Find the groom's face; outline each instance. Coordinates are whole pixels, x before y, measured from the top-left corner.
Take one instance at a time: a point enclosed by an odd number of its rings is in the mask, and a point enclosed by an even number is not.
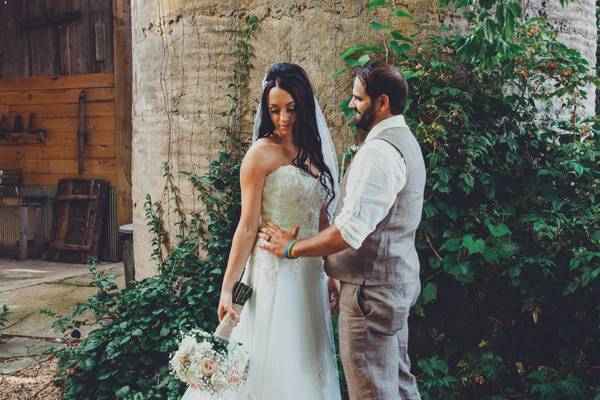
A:
[[[364,130],[370,130],[375,119],[376,109],[376,104],[368,95],[360,79],[357,76],[354,81],[352,95],[352,99],[349,104],[350,108],[355,110],[356,112],[353,122],[357,128]]]

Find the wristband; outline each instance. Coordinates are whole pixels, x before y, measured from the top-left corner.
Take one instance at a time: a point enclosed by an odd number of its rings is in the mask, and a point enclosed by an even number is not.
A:
[[[293,246],[299,241],[296,239],[292,239],[287,245],[284,251],[284,257],[288,259],[295,259],[299,257],[293,257],[291,254],[291,253]]]

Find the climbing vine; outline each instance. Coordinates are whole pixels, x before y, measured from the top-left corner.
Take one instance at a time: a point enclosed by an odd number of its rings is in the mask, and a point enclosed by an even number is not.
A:
[[[59,351],[60,362],[57,382],[64,390],[63,399],[127,399],[131,400],[162,399],[179,400],[186,387],[169,373],[168,354],[177,348],[181,331],[196,327],[210,331],[216,327],[216,306],[226,259],[240,211],[239,198],[239,164],[244,145],[240,140],[240,120],[252,55],[249,43],[258,26],[256,17],[248,16],[243,21],[243,26],[233,38],[230,91],[227,95],[229,102],[227,109],[220,114],[225,122],[222,126],[223,138],[218,156],[210,165],[207,174],[199,176],[192,172],[182,173],[196,189],[205,207],[203,212],[184,213],[176,179],[168,162],[163,163],[163,175],[169,198],[168,202],[155,201],[148,195],[145,200],[145,218],[152,236],[152,257],[158,265],[159,275],[134,283],[132,288],[119,291],[113,277],[97,271],[93,260],[90,266],[93,278],[90,284],[99,290],[85,303],[76,305],[71,315],[63,316],[49,310],[44,312],[54,317],[54,327],[76,337],[80,326],[93,322],[100,325],[79,346]],[[178,219],[174,225],[176,242],[171,246],[165,213],[171,210]],[[83,313],[90,310],[94,312],[94,319],[86,322]],[[201,251],[208,256],[200,256]]]

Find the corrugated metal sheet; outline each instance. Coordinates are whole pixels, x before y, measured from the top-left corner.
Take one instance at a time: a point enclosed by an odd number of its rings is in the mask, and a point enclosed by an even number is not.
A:
[[[111,261],[118,261],[121,255],[119,250],[118,229],[116,222],[116,191],[114,187],[109,187],[108,209],[106,215],[102,237],[100,244],[99,256],[100,260]],[[20,216],[19,211],[19,207],[0,207],[0,255],[17,256],[18,251],[19,227]],[[44,247],[50,239],[52,225],[54,206],[54,201],[56,197],[56,187],[20,187],[22,197],[31,197],[38,198],[42,203],[42,225],[41,229]],[[32,216],[29,222],[29,239],[32,240],[35,227],[36,229]]]
[[[32,197],[40,199],[42,203],[42,219],[43,223],[42,228],[42,235],[43,243],[49,242],[51,231],[53,218],[54,204],[54,200],[56,197],[56,187],[47,186],[43,187],[20,187],[22,197]],[[29,231],[33,232],[31,228]]]
[[[112,261],[118,261],[121,256],[118,246],[119,241],[118,238],[118,228],[116,220],[116,189],[113,187],[109,187],[107,206],[107,210],[104,224],[103,235],[100,243],[99,256],[99,260]]]
[[[4,206],[0,208],[0,254],[5,255],[17,255],[19,232],[19,207],[8,207]]]
[[[48,241],[50,236],[52,219],[53,205],[53,200],[56,196],[56,187],[21,187],[20,192],[23,197],[34,197],[39,199],[42,204],[42,227],[36,227],[32,212],[29,219],[28,240],[34,239],[34,229],[41,229],[43,243]],[[17,256],[20,225],[20,212],[19,207],[0,207],[0,255]]]

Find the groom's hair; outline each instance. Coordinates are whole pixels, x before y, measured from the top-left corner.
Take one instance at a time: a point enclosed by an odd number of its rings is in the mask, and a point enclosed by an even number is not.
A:
[[[396,66],[384,62],[376,61],[371,61],[356,70],[356,75],[363,85],[368,96],[374,101],[383,94],[387,95],[390,101],[390,112],[394,115],[401,114],[404,110],[408,93],[408,85],[405,78]]]

